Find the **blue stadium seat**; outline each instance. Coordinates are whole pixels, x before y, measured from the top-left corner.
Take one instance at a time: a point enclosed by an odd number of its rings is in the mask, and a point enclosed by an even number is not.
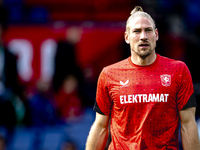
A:
[[[61,129],[60,131],[59,128],[53,127],[51,128],[46,128],[44,132],[42,133],[41,134],[41,142],[40,149],[43,150],[60,150],[61,145],[64,139],[64,136]]]
[[[8,150],[35,150],[35,146],[34,144],[35,138],[35,134],[34,130],[22,128],[21,129],[17,129],[14,135],[11,143],[8,147]]]

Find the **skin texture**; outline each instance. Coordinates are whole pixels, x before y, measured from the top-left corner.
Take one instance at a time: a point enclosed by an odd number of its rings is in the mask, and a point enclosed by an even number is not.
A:
[[[179,111],[180,118],[181,124],[181,129],[182,145],[184,150],[200,150],[200,145],[198,133],[198,130],[195,119],[195,114],[196,108],[194,107],[190,108],[187,108],[189,109]]]
[[[102,115],[98,113],[96,113],[96,118],[94,123],[91,128],[87,141],[86,146],[86,150],[104,150],[108,137],[109,132],[108,128],[109,124],[109,116]]]
[[[155,61],[156,57],[155,49],[156,45],[156,41],[158,40],[158,30],[156,29],[154,29],[153,23],[148,19],[144,17],[136,17],[129,22],[130,30],[124,33],[126,43],[130,44],[131,52],[131,59],[134,64],[139,65],[149,65]]]

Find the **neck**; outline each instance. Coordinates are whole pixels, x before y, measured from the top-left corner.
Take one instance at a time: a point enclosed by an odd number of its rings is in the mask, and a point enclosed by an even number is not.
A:
[[[141,66],[145,66],[150,65],[155,61],[157,56],[156,57],[155,49],[150,55],[144,58],[134,53],[134,55],[132,52],[131,57],[131,61],[135,64]]]

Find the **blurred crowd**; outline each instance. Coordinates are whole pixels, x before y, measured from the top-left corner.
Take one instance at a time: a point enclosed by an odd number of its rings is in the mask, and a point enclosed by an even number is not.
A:
[[[68,150],[83,149],[89,129],[94,119],[94,114],[92,108],[95,98],[96,86],[98,75],[95,75],[92,66],[82,71],[76,60],[75,44],[78,42],[77,37],[73,34],[69,35],[66,40],[58,41],[54,63],[54,74],[51,81],[46,81],[40,80],[36,81],[30,95],[27,91],[27,85],[20,81],[17,68],[17,57],[9,51],[3,42],[3,36],[10,24],[21,23],[15,19],[9,18],[11,14],[9,5],[10,0],[0,4],[0,95],[0,150],[6,149],[18,149],[23,150],[23,147],[28,150],[36,149],[47,150],[52,150],[56,145],[50,142],[58,140],[59,149]],[[155,19],[159,34],[159,40],[157,44],[156,52],[164,56],[184,61],[188,66],[191,72],[194,84],[197,103],[199,106],[200,94],[200,74],[199,70],[200,60],[199,62],[200,51],[200,0],[152,0],[154,1],[144,0],[139,1],[134,0],[129,7],[133,8],[136,5],[140,5]],[[122,40],[122,51],[121,60],[129,56],[130,52],[129,46]],[[98,10],[101,12],[109,8],[107,8],[104,1],[96,0],[95,6],[102,4]],[[200,110],[198,105],[196,115],[198,120],[200,116]],[[49,23],[47,18],[41,23]],[[21,145],[17,144],[17,140],[21,140]],[[30,146],[23,144],[25,140]],[[125,26],[126,18],[122,20]],[[39,19],[37,23],[41,21],[40,15]],[[128,19],[128,14],[126,14]]]

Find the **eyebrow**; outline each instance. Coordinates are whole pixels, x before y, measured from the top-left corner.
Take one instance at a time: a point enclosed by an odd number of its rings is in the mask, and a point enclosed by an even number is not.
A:
[[[142,28],[134,28],[131,30],[141,30]],[[153,27],[145,27],[147,28],[143,28],[145,29],[153,29]]]

